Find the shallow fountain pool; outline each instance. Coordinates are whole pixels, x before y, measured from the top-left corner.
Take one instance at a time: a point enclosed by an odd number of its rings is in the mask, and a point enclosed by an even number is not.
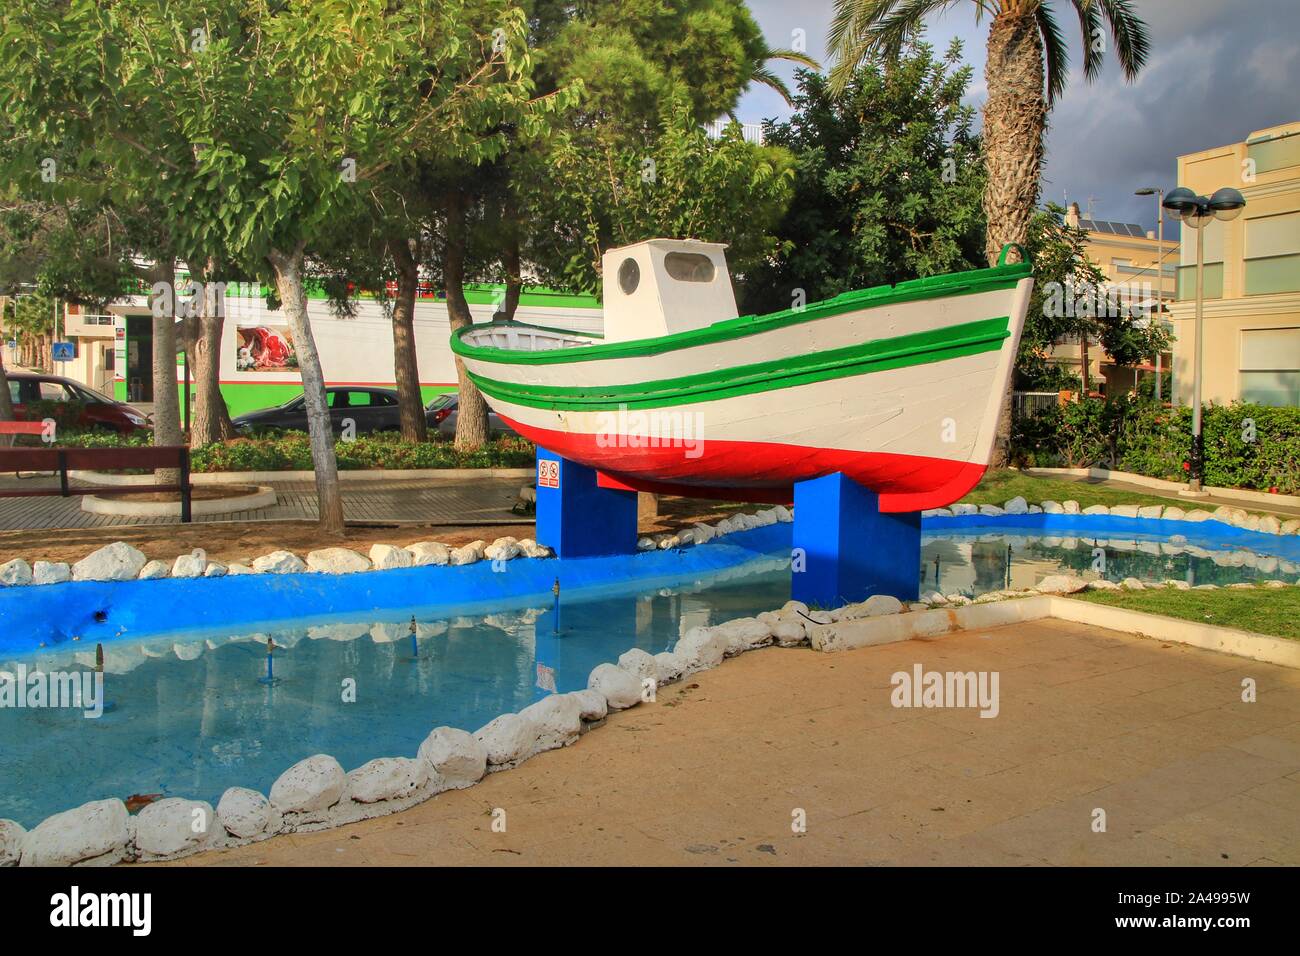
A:
[[[413,755],[431,728],[443,724],[474,730],[501,713],[516,711],[553,690],[564,692],[583,687],[592,668],[634,646],[653,653],[669,649],[687,629],[777,608],[789,598],[788,558],[770,555],[677,587],[584,597],[577,591],[565,596],[557,617],[554,606],[511,606],[491,615],[416,619],[396,608],[379,621],[353,618],[305,621],[268,631],[139,641],[126,638],[105,644],[106,696],[113,706],[97,720],[70,709],[0,709],[0,815],[32,827],[47,815],[96,799],[154,793],[215,801],[229,785],[249,786],[265,792],[286,767],[312,753],[331,753],[349,770],[379,756]],[[974,595],[1006,587],[1023,588],[1064,569],[1094,577],[1099,566],[1111,581],[1133,576],[1151,584],[1171,579],[1218,584],[1296,576],[1297,566],[1285,558],[1182,540],[993,534],[979,528],[923,537],[921,589]],[[94,647],[66,646],[10,660],[1,669],[86,670],[94,663]],[[268,635],[276,645],[273,682],[266,682]]]

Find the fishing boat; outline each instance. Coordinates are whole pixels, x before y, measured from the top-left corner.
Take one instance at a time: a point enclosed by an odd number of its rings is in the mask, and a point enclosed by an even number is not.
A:
[[[451,346],[494,411],[520,433],[550,451],[595,469],[602,486],[685,496],[774,503],[790,503],[795,483],[840,471],[877,493],[883,512],[919,511],[952,503],[976,485],[988,467],[1002,401],[1012,370],[1033,283],[1028,263],[1007,264],[1004,249],[998,266],[862,290],[764,315],[738,316],[723,245],[689,240],[656,239],[610,250],[603,256],[604,332],[596,335],[505,321],[476,324],[453,333]]]

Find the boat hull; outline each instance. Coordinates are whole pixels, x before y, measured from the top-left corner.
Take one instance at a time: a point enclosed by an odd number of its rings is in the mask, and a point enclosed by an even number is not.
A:
[[[562,356],[525,357],[506,349],[460,350],[470,375],[497,413],[523,435],[554,452],[598,470],[606,486],[710,498],[772,502],[791,502],[794,483],[839,471],[879,493],[883,510],[897,512],[940,507],[960,498],[978,483],[989,463],[1004,391],[1010,376],[1032,284],[1026,270],[1006,268],[976,274],[985,278],[945,295],[854,299],[806,319],[729,323],[693,335],[567,350]]]

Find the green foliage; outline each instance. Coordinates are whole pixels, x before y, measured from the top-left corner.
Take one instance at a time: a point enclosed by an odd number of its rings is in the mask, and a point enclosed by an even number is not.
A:
[[[972,108],[962,102],[972,77],[970,68],[961,66],[961,44],[956,41],[938,58],[928,44],[915,43],[888,69],[874,63],[857,71],[841,97],[834,96],[824,76],[800,70],[793,119],[770,127],[767,143],[788,148],[795,156],[794,196],[776,231],[785,253],[747,274],[743,287],[743,310],[760,312],[789,307],[796,288],[811,302],[851,290],[983,266],[984,221],[981,206],[984,178]]]
[[[435,440],[420,443],[403,441],[398,433],[378,433],[335,443],[335,452],[340,470],[529,467],[534,462],[535,447],[524,439],[512,436],[497,438],[478,451],[460,452],[451,441]],[[198,472],[312,470],[312,460],[308,436],[303,432],[286,431],[206,445],[192,453],[192,468]]]
[[[1186,480],[1191,450],[1192,409],[1165,405],[1128,396],[1112,402],[1090,400],[1054,407],[1016,421],[1013,436],[1013,457],[1020,463],[1045,467],[1105,467],[1175,481]],[[1300,493],[1300,408],[1235,403],[1226,406],[1207,405],[1204,412],[1205,484],[1218,487],[1245,488],[1291,494]]]

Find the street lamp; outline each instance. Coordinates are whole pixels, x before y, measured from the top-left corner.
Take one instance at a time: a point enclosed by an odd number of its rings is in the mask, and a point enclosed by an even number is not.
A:
[[[1237,218],[1246,205],[1246,200],[1238,190],[1227,187],[1219,189],[1210,197],[1198,195],[1186,187],[1177,187],[1163,199],[1162,206],[1179,216],[1183,223],[1197,231],[1195,338],[1193,380],[1193,440],[1190,467],[1189,492],[1201,493],[1203,478],[1204,452],[1202,425],[1202,399],[1204,267],[1204,229],[1211,221],[1230,221]]]
[[[1164,190],[1157,187],[1144,187],[1134,192],[1139,196],[1156,196],[1157,208],[1157,260],[1156,264],[1157,284],[1157,321],[1164,321],[1159,315],[1163,308],[1164,299],[1163,290],[1163,280],[1164,272],[1163,260]],[[1155,357],[1155,366],[1156,370],[1154,394],[1156,401],[1162,400],[1162,355],[1158,350]]]

